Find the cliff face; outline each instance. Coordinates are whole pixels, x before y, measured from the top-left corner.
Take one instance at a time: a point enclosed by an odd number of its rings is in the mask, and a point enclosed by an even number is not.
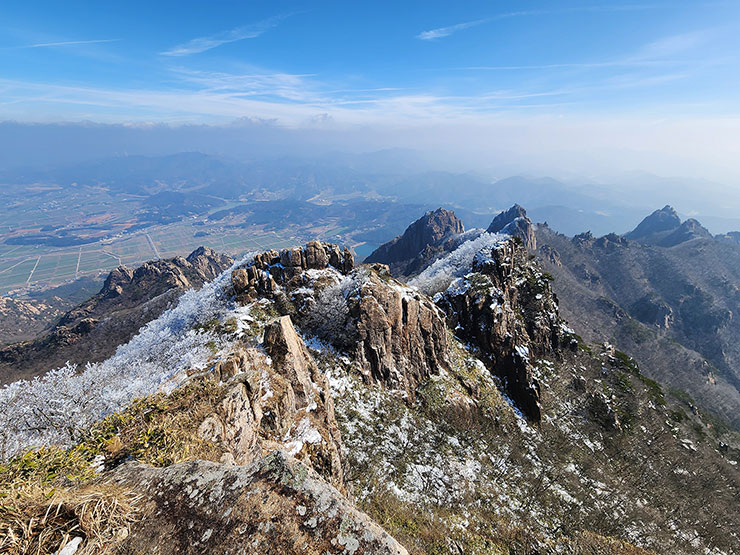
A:
[[[465,231],[462,221],[450,210],[440,208],[432,212],[427,213],[408,227],[404,234],[381,246],[368,256],[365,261],[369,263],[380,263],[388,265],[394,275],[410,275],[419,271],[439,254],[451,250],[450,245],[445,246],[446,240]]]
[[[68,361],[75,363],[97,362],[111,356],[119,345],[126,343],[142,327],[173,305],[185,290],[200,287],[217,276],[233,263],[233,259],[202,246],[186,258],[178,257],[173,259],[148,262],[134,270],[121,266],[110,273],[99,293],[80,305],[65,313],[49,332],[33,340],[6,346],[0,350],[0,383],[31,377],[62,366]]]
[[[514,402],[530,420],[537,422],[541,420],[540,386],[533,374],[532,360],[537,357],[554,356],[563,344],[570,345],[572,340],[563,331],[563,325],[558,315],[558,307],[547,277],[528,258],[527,250],[514,239],[481,251],[474,259],[471,273],[454,281],[437,302],[446,312],[449,325],[462,337],[473,343],[489,356],[490,370],[503,380],[506,389]]]

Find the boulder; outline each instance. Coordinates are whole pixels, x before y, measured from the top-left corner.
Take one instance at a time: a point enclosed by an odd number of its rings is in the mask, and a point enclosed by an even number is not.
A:
[[[130,530],[130,535],[115,549],[120,555],[150,553],[153,545],[161,555],[177,555],[210,553],[311,554],[340,553],[357,554],[364,553],[404,555],[408,552],[378,525],[311,469],[283,452],[277,450],[247,466],[235,466],[202,461],[192,461],[161,468],[148,467],[139,463],[127,463],[114,470],[107,478],[110,483],[139,492],[149,515]]]

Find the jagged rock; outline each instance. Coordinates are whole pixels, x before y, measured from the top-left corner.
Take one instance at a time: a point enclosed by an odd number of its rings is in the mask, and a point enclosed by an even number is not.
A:
[[[552,264],[559,267],[563,265],[562,264],[559,252],[555,249],[548,245],[544,245],[540,247],[539,251],[542,258]]]
[[[236,293],[241,299],[246,301],[253,300],[260,296],[271,297],[278,289],[278,285],[286,285],[293,279],[300,276],[306,270],[323,270],[329,268],[333,268],[342,274],[348,274],[354,267],[354,259],[349,249],[340,250],[337,245],[312,241],[303,248],[298,247],[290,249],[285,249],[279,252],[272,250],[256,255],[251,263],[245,267],[236,269],[232,273],[232,284]]]
[[[0,383],[33,376],[64,365],[68,361],[75,363],[96,362],[110,357],[119,345],[126,343],[143,326],[160,315],[175,302],[185,290],[199,287],[214,278],[234,263],[232,258],[201,247],[185,258],[179,257],[148,262],[135,269],[122,266],[111,271],[99,293],[63,315],[49,333],[34,340],[0,349]]]
[[[376,265],[355,293],[349,299],[349,311],[356,334],[356,359],[367,380],[380,383],[387,387],[404,390],[410,400],[414,400],[416,388],[422,380],[448,367],[448,345],[444,315],[428,297],[395,281],[389,276],[387,267]]]
[[[622,247],[627,246],[629,242],[625,238],[618,235],[614,233],[610,233],[597,239],[593,241],[593,247],[607,250],[611,250]]]
[[[589,231],[588,231],[575,235],[572,239],[573,243],[578,246],[591,246],[594,241],[594,235]]]
[[[384,244],[379,247],[365,259],[365,263],[381,263],[389,266],[393,275],[410,275],[422,270],[431,261],[439,255],[454,248],[453,243],[447,244],[446,240],[465,231],[462,221],[450,210],[440,208],[432,212],[428,212],[409,226],[403,234]]]
[[[515,203],[510,209],[500,212],[492,221],[487,230],[490,233],[499,233],[509,224],[518,218],[523,218],[527,217],[526,210],[521,206]]]
[[[334,407],[326,376],[319,370],[295,329],[290,318],[285,316],[272,323],[265,331],[264,348],[269,358],[255,349],[239,350],[217,364],[214,370],[218,378],[231,384],[217,411],[206,418],[199,428],[200,438],[224,444],[235,464],[249,464],[265,452],[276,448],[287,449],[321,474],[336,487],[343,488],[343,474],[340,456],[341,440],[334,413]]]
[[[294,315],[300,325],[319,333],[316,327],[331,328],[331,333],[325,333],[323,338],[341,350],[357,353],[357,363],[365,379],[390,388],[404,391],[409,400],[414,400],[416,388],[421,381],[447,367],[447,340],[444,316],[428,297],[402,284],[391,277],[387,266],[377,265],[352,271],[352,258],[348,250],[341,253],[336,245],[315,242],[303,248],[287,249],[280,253],[269,251],[256,256],[253,264],[232,272],[232,285],[243,303],[262,296],[274,299],[279,313]],[[340,293],[333,300],[330,313],[316,315],[316,300],[326,288],[336,285],[341,276],[348,276],[354,290],[346,295]],[[265,334],[266,349],[279,362],[290,349],[274,338],[277,328],[273,326]],[[289,354],[293,364],[301,365],[303,354]],[[310,270],[334,270],[319,275]]]
[[[642,220],[634,230],[625,235],[626,238],[632,240],[639,240],[647,238],[655,234],[673,230],[678,228],[681,224],[680,218],[674,209],[671,206],[667,205],[661,209],[654,212]]]
[[[495,217],[487,229],[487,233],[501,233],[520,238],[527,249],[534,251],[536,248],[536,239],[533,224],[526,214],[526,210],[517,203],[508,210],[500,213]]]
[[[446,312],[449,324],[463,338],[474,343],[490,357],[492,371],[502,378],[510,396],[528,418],[538,422],[541,418],[539,383],[534,377],[530,357],[554,353],[563,343],[560,318],[557,313],[557,303],[548,280],[528,257],[527,250],[510,239],[480,253],[474,259],[472,273],[453,282],[445,293],[440,296],[437,304]]]
[[[150,553],[154,545],[162,555],[214,553],[305,554],[346,553],[407,554],[406,550],[365,514],[357,509],[336,489],[322,480],[314,471],[280,451],[276,451],[248,466],[233,466],[201,461],[186,462],[163,468],[153,468],[137,463],[127,463],[116,469],[107,481],[140,492],[148,509],[148,516],[136,525],[116,551],[121,554]]]

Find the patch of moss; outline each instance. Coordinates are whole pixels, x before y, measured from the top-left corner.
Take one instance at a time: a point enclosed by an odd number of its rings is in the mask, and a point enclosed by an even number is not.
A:
[[[664,394],[660,385],[658,382],[638,373],[638,377],[642,383],[646,386],[649,399],[659,405],[664,406],[666,405]]]

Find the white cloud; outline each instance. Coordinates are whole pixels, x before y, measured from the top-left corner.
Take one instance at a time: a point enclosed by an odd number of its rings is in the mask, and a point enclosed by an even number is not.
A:
[[[40,43],[24,46],[18,48],[39,48],[54,47],[71,46],[104,43],[116,42],[122,39],[96,39],[92,40],[66,41],[56,42]]]
[[[201,53],[225,44],[247,39],[257,38],[266,32],[275,27],[288,16],[281,15],[273,17],[251,24],[208,36],[195,38],[161,53],[163,55],[177,57]]]
[[[458,31],[473,27],[491,21],[487,18],[462,23],[421,32],[415,37],[422,40],[433,40],[446,37]]]
[[[558,14],[562,15],[574,13],[605,12],[636,11],[653,9],[659,6],[654,4],[622,4],[624,5],[602,6],[587,6],[566,8],[549,10],[526,10],[497,14],[492,16],[448,26],[441,27],[421,32],[415,38],[422,40],[433,40],[446,37],[460,31],[486,23],[516,17],[554,15]]]

